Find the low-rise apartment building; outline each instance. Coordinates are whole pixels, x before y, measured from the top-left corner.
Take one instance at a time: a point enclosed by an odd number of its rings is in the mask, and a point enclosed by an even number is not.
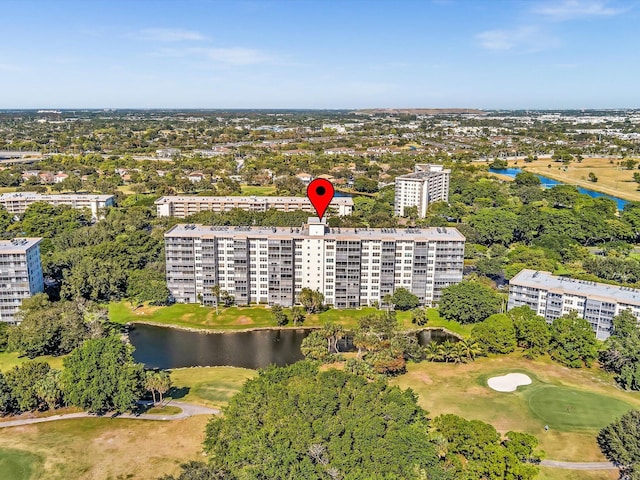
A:
[[[237,208],[249,211],[256,211],[263,212],[273,208],[278,211],[287,212],[301,210],[311,213],[316,211],[307,197],[245,196],[165,196],[155,201],[158,217],[170,216],[184,218],[203,211],[224,212]],[[343,216],[352,214],[354,204],[352,197],[334,197],[329,206],[329,210],[333,210],[339,215]]]
[[[41,238],[23,238],[10,240],[0,240],[0,321],[15,324],[16,320],[15,316],[24,299],[44,290],[43,276],[40,259],[40,246]]]
[[[573,310],[590,323],[598,339],[605,340],[610,335],[613,317],[625,310],[630,310],[633,315],[640,319],[640,290],[601,283],[555,276],[548,272],[524,269],[511,279],[509,283],[509,292],[508,309],[520,306],[527,305],[539,315],[551,323],[557,318],[568,313]]]
[[[398,229],[330,228],[314,216],[300,228],[256,227],[231,227],[178,224],[165,233],[166,274],[168,287],[177,302],[215,304],[212,286],[217,286],[233,295],[238,304],[260,303],[295,306],[300,290],[305,287],[322,292],[326,303],[337,308],[351,308],[383,302],[384,297],[402,286],[417,295],[422,304],[429,305],[439,300],[443,288],[462,281],[465,237],[455,228]]]
[[[444,169],[442,165],[422,164],[416,164],[414,173],[396,177],[395,182],[395,196],[394,207],[396,216],[404,216],[406,207],[417,207],[419,218],[425,218],[429,204],[436,201],[448,201],[449,185],[451,169]]]
[[[0,194],[0,205],[3,205],[9,213],[16,214],[21,214],[25,212],[28,206],[36,202],[45,202],[55,206],[64,205],[68,205],[75,209],[89,209],[94,219],[102,218],[104,208],[115,205],[115,196],[111,195],[79,194],[41,194],[33,192],[13,192],[11,193]]]

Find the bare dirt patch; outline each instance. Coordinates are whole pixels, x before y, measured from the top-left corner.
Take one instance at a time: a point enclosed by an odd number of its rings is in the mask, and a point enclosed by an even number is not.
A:
[[[235,322],[233,323],[240,325],[242,325],[253,324],[254,322],[250,317],[244,316],[239,316]]]

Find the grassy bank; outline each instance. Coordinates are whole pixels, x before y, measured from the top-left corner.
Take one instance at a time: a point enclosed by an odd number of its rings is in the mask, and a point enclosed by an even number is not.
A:
[[[21,356],[15,352],[0,352],[0,372],[5,372],[10,369],[27,361],[29,358],[25,356]],[[35,359],[39,361],[46,361],[52,368],[61,369],[62,367],[64,356],[55,357],[51,356],[42,356]]]
[[[245,330],[255,328],[273,328],[277,326],[272,317],[271,310],[265,306],[243,307],[233,307],[222,309],[216,314],[215,308],[203,307],[196,304],[177,304],[166,307],[158,307],[146,306],[135,309],[127,302],[109,303],[109,316],[111,321],[121,324],[133,322],[149,322],[158,324],[185,328],[221,331]],[[329,322],[337,323],[350,330],[357,326],[360,317],[379,311],[371,307],[365,307],[360,309],[330,309],[319,314],[308,315],[303,325],[307,327],[319,327]],[[462,335],[470,334],[471,327],[442,319],[436,309],[429,309],[427,327],[442,327]],[[397,312],[396,314],[402,328],[408,329],[417,327],[411,323],[411,312]],[[288,327],[294,327],[291,323]]]
[[[246,380],[255,376],[257,372],[248,369],[232,367],[197,367],[176,369],[170,371],[174,390],[171,395],[174,399],[216,408],[224,407],[231,397],[238,392]]]

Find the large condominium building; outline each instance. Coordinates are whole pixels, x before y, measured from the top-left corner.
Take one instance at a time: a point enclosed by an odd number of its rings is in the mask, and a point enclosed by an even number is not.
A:
[[[598,339],[604,340],[610,335],[613,317],[625,310],[630,310],[634,316],[640,317],[640,290],[600,283],[555,276],[547,272],[524,269],[510,280],[509,291],[508,309],[520,306],[527,305],[539,315],[544,317],[550,324],[557,318],[574,310],[591,324]]]
[[[315,213],[314,209],[307,197],[233,196],[165,196],[155,201],[158,217],[170,216],[182,218],[204,211],[223,212],[236,208],[245,210],[262,212],[272,209],[285,212],[300,210]],[[354,204],[352,197],[334,197],[328,208],[333,210],[339,215],[343,216],[352,214]]]
[[[400,216],[404,216],[406,207],[417,207],[419,217],[425,218],[429,204],[436,201],[448,201],[449,181],[451,170],[444,169],[442,165],[420,164],[416,164],[414,173],[396,177],[395,182],[395,215]]]
[[[64,205],[68,205],[75,209],[90,209],[94,220],[103,216],[102,211],[107,207],[115,205],[115,196],[111,195],[77,194],[42,194],[31,192],[15,192],[0,194],[0,205],[3,205],[9,213],[16,214],[20,214],[24,213],[28,206],[36,202],[45,202],[55,206]]]
[[[16,323],[15,315],[24,299],[44,290],[43,277],[40,260],[40,249],[39,244],[42,238],[22,238],[24,239],[4,240],[0,241],[0,321],[11,323]]]
[[[215,285],[235,296],[237,304],[263,303],[293,306],[301,289],[306,287],[323,293],[326,303],[338,308],[350,308],[382,302],[384,296],[402,286],[417,295],[421,303],[428,305],[439,300],[442,288],[461,281],[465,238],[454,228],[401,229],[331,228],[316,218],[310,218],[308,223],[300,228],[238,227],[214,227],[199,225],[176,225],[165,234],[167,285],[177,302],[212,304],[216,301],[211,289]]]

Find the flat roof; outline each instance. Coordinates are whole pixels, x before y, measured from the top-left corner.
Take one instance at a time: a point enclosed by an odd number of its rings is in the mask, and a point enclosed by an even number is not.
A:
[[[448,169],[441,169],[443,170],[429,171],[420,171],[407,174],[396,177],[396,180],[400,179],[403,180],[421,180],[442,175],[443,174],[450,174],[452,170]]]
[[[18,238],[10,240],[0,240],[0,254],[25,253],[27,250],[41,242],[42,238],[34,237],[29,238]]]
[[[326,228],[323,236],[315,235],[309,235],[309,224],[298,227],[238,226],[210,226],[198,224],[177,224],[165,233],[165,237],[241,237],[264,238],[300,238],[346,240],[385,240],[389,241],[402,240],[416,240],[465,241],[465,237],[455,228],[443,228],[439,227],[425,228],[379,228],[375,229],[367,228]],[[317,224],[312,216],[309,223]]]
[[[241,202],[263,204],[261,203],[281,204],[310,203],[307,197],[277,196],[163,196],[154,202],[156,205],[177,202],[187,202],[214,203],[243,203]],[[353,205],[353,197],[338,197],[334,196],[330,204],[347,205]]]
[[[18,200],[22,199],[31,200],[40,200],[44,201],[49,200],[88,199],[93,200],[100,200],[105,201],[115,197],[114,195],[90,194],[41,194],[34,192],[10,192],[8,193],[0,194],[0,201],[7,200]]]
[[[554,276],[549,272],[524,269],[510,280],[510,284],[518,285],[547,290],[553,293],[563,293],[587,297],[603,301],[609,301],[613,300],[618,303],[640,305],[640,290],[627,287],[623,287],[602,283],[575,279],[567,277]]]

